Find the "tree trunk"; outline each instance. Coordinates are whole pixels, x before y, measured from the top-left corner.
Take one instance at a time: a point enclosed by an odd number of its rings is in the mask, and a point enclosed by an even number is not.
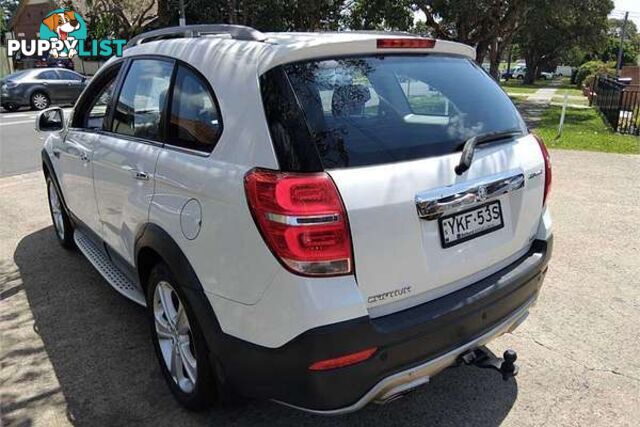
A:
[[[489,46],[489,42],[485,41],[481,41],[477,44],[476,49],[476,61],[480,66],[483,63]]]
[[[535,84],[535,77],[537,76],[537,72],[539,67],[539,60],[536,56],[536,58],[526,59],[526,64],[527,70],[524,76],[523,84]]]
[[[496,81],[500,81],[500,76],[499,67],[503,49],[503,45],[496,40],[491,44],[489,53],[490,67],[489,73]]]

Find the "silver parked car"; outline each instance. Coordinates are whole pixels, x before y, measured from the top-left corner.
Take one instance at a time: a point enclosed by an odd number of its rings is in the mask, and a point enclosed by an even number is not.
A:
[[[23,106],[28,106],[36,110],[42,110],[53,104],[73,104],[87,84],[89,78],[73,71],[56,68],[22,70],[11,74],[0,80],[0,92],[1,106],[8,111],[14,111]]]

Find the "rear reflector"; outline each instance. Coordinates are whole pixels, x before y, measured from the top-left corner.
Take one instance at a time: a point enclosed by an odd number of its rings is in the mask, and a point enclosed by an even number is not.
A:
[[[377,347],[373,347],[365,350],[331,359],[316,362],[309,366],[309,370],[316,371],[328,370],[352,365],[367,360],[377,351]]]
[[[435,39],[416,38],[385,38],[381,39],[377,39],[377,49],[412,48],[434,48],[436,41]]]
[[[245,176],[245,190],[250,210],[267,245],[280,262],[288,269],[297,274],[312,276],[344,275],[352,273],[352,259],[351,240],[346,213],[337,189],[327,173],[296,174],[260,169],[254,169]]]
[[[534,134],[534,136],[537,141],[539,145],[544,159],[545,173],[545,181],[543,201],[543,206],[545,205],[549,195],[551,187],[552,181],[552,174],[551,161],[549,153],[543,140],[540,136]]]

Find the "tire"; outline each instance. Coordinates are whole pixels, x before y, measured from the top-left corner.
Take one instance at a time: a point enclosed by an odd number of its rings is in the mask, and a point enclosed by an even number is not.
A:
[[[49,96],[45,93],[40,91],[37,91],[31,94],[30,99],[31,108],[35,110],[44,110],[50,106],[50,100]]]
[[[208,408],[218,401],[217,385],[214,369],[209,361],[209,350],[196,317],[180,285],[166,264],[161,262],[152,267],[147,288],[147,310],[153,344],[163,376],[176,400],[186,408],[193,411],[200,411]],[[171,369],[171,360],[177,360],[178,364]]]
[[[68,249],[73,249],[75,245],[73,238],[73,227],[68,214],[65,208],[57,188],[51,177],[47,174],[46,178],[48,199],[52,222],[57,239],[63,248]]]
[[[523,78],[523,76],[522,75],[518,75],[517,78],[518,80],[522,80]]]
[[[5,110],[9,112],[13,112],[17,110],[18,109],[18,105],[14,103],[6,103],[8,104],[3,104],[2,106]]]

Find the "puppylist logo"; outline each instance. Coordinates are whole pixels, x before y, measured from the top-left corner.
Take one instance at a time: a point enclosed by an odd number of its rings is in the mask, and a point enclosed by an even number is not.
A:
[[[108,39],[87,41],[87,25],[83,18],[75,11],[62,9],[56,9],[48,14],[41,22],[38,40],[7,40],[8,55],[13,56],[18,53],[24,56],[43,56],[48,55],[55,58],[72,58],[76,55],[80,57],[93,57],[100,56],[104,57],[121,56],[127,40],[117,39],[112,40]]]

